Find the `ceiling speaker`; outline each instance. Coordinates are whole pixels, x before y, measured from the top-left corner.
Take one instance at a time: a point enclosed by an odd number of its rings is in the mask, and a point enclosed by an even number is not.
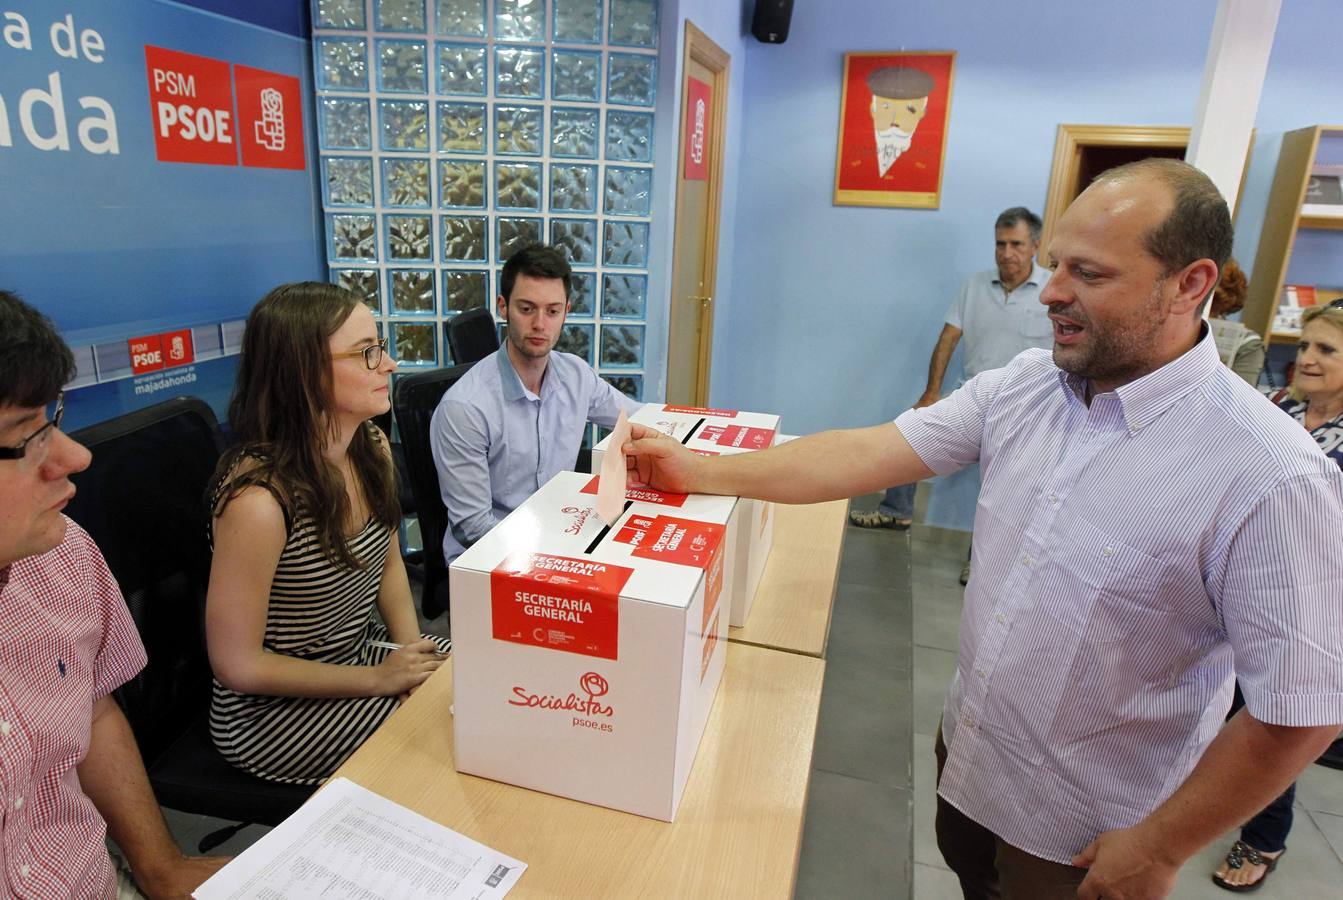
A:
[[[779,44],[785,42],[788,36],[793,4],[793,0],[757,0],[754,10],[751,33],[761,42]]]

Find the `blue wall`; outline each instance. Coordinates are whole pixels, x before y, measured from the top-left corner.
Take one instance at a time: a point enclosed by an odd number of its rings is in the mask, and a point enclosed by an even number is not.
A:
[[[750,0],[661,0],[660,66],[655,134],[655,201],[651,233],[650,290],[648,317],[646,400],[656,400],[665,397],[667,348],[676,183],[679,157],[678,128],[681,103],[680,90],[685,40],[685,23],[688,19],[731,57],[724,157],[717,290],[710,292],[721,298],[732,284],[732,250],[736,228],[735,200],[738,194],[738,166],[744,142],[741,133],[743,117]],[[727,346],[722,332],[724,317],[720,310],[715,327],[711,385],[720,377],[720,362]]]
[[[248,22],[266,28],[297,37],[308,38],[311,32],[308,5],[304,0],[268,0],[261,2],[254,0],[179,0],[182,4],[226,17]]]
[[[1121,12],[1065,0],[1028,3],[851,0],[843,4],[797,3],[789,39],[783,46],[745,44],[745,104],[734,230],[726,256],[733,261],[728,288],[721,285],[712,403],[780,412],[790,433],[856,426],[893,418],[922,392],[928,359],[953,291],[971,271],[992,267],[992,221],[999,210],[1016,204],[1043,208],[1058,123],[1192,125],[1217,2],[1213,0],[1132,0]],[[958,51],[941,207],[934,211],[833,206],[831,202],[843,54],[852,50],[949,49]],[[1258,140],[1241,209],[1237,255],[1251,265],[1283,130],[1343,119],[1343,92],[1326,90],[1325,61],[1337,57],[1336,19],[1337,0],[1286,0],[1258,119]],[[930,523],[968,529],[973,519],[973,480],[955,479],[934,484],[928,515]],[[947,383],[959,375],[955,360]]]
[[[300,80],[300,97],[310,97],[309,41],[292,33],[307,16],[303,3],[277,4],[265,14],[221,15],[242,3],[200,2],[208,11],[164,0],[137,0],[112,4],[91,0],[67,0],[63,3],[10,0],[2,9],[21,15],[30,27],[31,50],[0,42],[0,95],[5,103],[11,146],[0,146],[0,193],[5,199],[5,215],[0,217],[0,284],[19,293],[51,317],[81,358],[81,385],[91,377],[89,347],[124,345],[128,338],[243,318],[262,293],[282,281],[324,277],[314,171],[159,161],[145,55],[147,45],[261,69]],[[72,391],[66,404],[72,429],[180,393],[204,394],[219,412],[231,386],[234,359],[198,354],[193,384],[150,392],[140,378],[114,378]],[[59,79],[70,147],[65,150],[35,146],[21,127],[21,96],[35,87],[47,91],[50,77]],[[80,103],[91,95],[115,112],[117,152],[89,152],[77,135],[87,114]],[[69,14],[77,31],[96,29],[104,48],[94,56],[70,60],[53,49],[48,29]],[[40,136],[55,133],[51,108],[39,105],[34,119]],[[309,161],[316,134],[307,101],[300,108]],[[239,144],[249,123],[234,123]]]

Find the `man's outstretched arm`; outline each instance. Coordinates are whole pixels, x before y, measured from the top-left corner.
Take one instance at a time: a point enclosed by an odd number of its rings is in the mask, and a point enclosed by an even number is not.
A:
[[[877,426],[817,433],[764,451],[706,458],[696,454],[653,428],[632,424],[632,440],[624,445],[628,467],[638,480],[668,491],[734,495],[787,503],[810,503],[864,494],[930,477],[935,473],[927,467],[892,422]]]

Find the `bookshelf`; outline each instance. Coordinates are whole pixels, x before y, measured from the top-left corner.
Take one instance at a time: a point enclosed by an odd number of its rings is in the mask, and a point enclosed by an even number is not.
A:
[[[1267,343],[1294,343],[1298,338],[1296,333],[1272,333],[1271,328],[1285,285],[1294,242],[1300,229],[1343,230],[1343,215],[1317,214],[1318,206],[1302,212],[1311,173],[1317,162],[1321,135],[1343,135],[1343,126],[1316,125],[1291,131],[1284,135],[1251,277],[1247,299],[1242,315],[1243,324],[1264,336]],[[1327,302],[1343,295],[1343,291],[1317,286],[1317,302]],[[1343,253],[1343,237],[1338,243]]]

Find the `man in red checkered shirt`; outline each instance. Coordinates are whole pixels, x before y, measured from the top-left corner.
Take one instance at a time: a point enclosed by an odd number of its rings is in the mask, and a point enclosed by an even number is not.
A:
[[[104,843],[108,833],[123,852],[137,886],[149,897],[185,897],[227,859],[183,856],[170,836],[152,792],[133,735],[111,692],[141,670],[147,658],[119,589],[90,537],[60,512],[75,492],[67,476],[88,466],[90,453],[59,431],[62,403],[60,389],[74,374],[73,357],[48,320],[9,293],[0,291],[0,505],[0,817],[0,895],[29,898],[78,898],[117,897],[119,880]]]

